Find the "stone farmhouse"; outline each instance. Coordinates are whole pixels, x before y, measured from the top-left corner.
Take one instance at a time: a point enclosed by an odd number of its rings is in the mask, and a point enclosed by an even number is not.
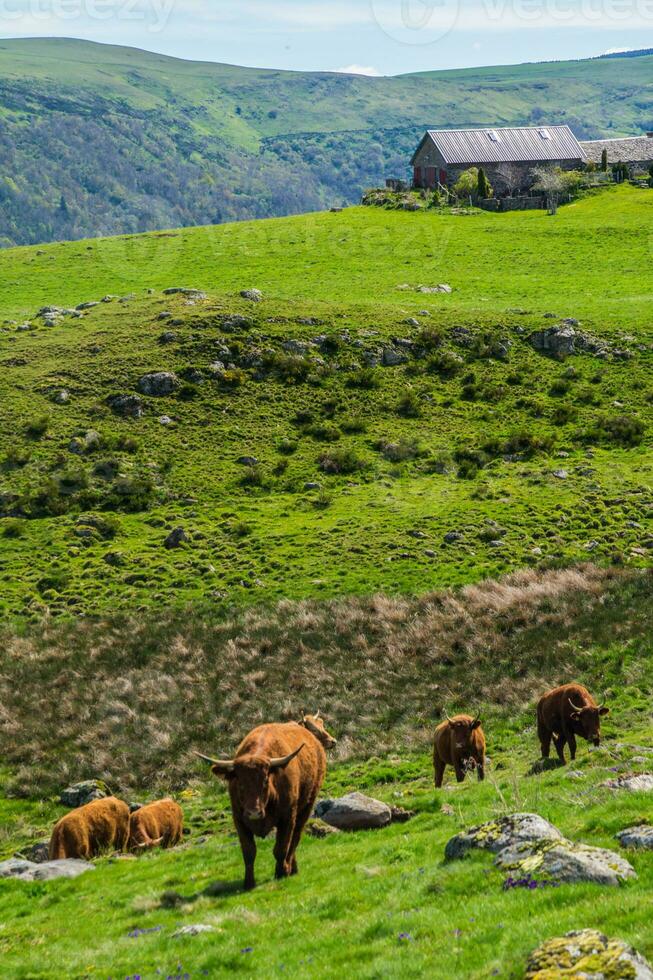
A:
[[[464,171],[472,167],[483,167],[496,192],[500,193],[521,191],[531,184],[531,170],[538,165],[558,166],[566,170],[581,169],[587,161],[586,153],[568,126],[519,127],[471,130],[429,130],[422,139],[411,161],[413,169],[413,186],[419,188],[435,188],[439,185],[452,187]]]
[[[597,140],[581,143],[589,161],[601,165],[603,150],[607,151],[608,166],[622,162],[627,165],[632,175],[641,174],[647,174],[653,165],[653,132],[648,132],[644,136],[624,138]]]

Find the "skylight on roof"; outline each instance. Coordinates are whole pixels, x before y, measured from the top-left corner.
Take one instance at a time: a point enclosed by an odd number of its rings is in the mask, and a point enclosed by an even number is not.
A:
[[[550,140],[551,136],[547,128],[543,128],[539,130],[539,132],[540,137],[544,140]]]
[[[500,142],[500,138],[498,133],[494,130],[489,130],[488,132],[487,130],[487,135],[490,140],[494,142]]]

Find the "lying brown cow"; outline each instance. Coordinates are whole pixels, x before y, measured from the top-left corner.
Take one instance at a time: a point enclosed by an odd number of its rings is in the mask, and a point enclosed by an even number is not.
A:
[[[265,837],[276,827],[274,853],[276,862],[275,877],[282,878],[297,873],[296,849],[306,822],[311,815],[326,772],[326,756],[321,741],[307,728],[294,722],[285,724],[268,724],[256,728],[242,741],[233,760],[215,760],[198,753],[199,757],[210,763],[214,774],[227,778],[234,822],[239,836],[245,867],[245,888],[250,889],[255,886],[254,866],[256,855],[255,836]]]
[[[50,860],[59,860],[69,858],[88,860],[107,850],[124,850],[128,842],[130,816],[127,804],[113,797],[96,800],[72,811],[61,818],[55,826],[50,840],[49,853]]]
[[[181,807],[171,799],[163,799],[144,806],[140,808],[131,814],[129,828],[129,850],[136,850],[158,847],[172,847],[179,843],[183,836],[184,816]]]
[[[564,747],[566,743],[569,747],[571,761],[576,757],[576,735],[582,737],[596,746],[600,745],[600,717],[609,714],[609,708],[598,705],[584,686],[572,683],[551,690],[540,699],[537,708],[538,736],[541,744],[542,758],[549,758],[551,738],[553,740],[560,762],[565,765]]]
[[[441,723],[436,729],[434,741],[434,754],[435,786],[439,789],[442,785],[446,765],[454,766],[457,782],[462,782],[468,769],[476,767],[479,781],[484,779],[486,740],[478,717],[474,718],[464,714],[459,714]]]

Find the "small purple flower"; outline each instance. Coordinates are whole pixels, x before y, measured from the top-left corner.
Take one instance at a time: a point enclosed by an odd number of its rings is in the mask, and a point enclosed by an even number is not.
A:
[[[253,952],[253,946],[249,946],[244,948],[239,951],[243,954],[248,954]]]
[[[462,930],[458,928],[457,927],[454,931],[453,929],[453,935],[456,937],[460,937],[462,934]]]
[[[413,939],[412,935],[411,934],[406,932],[401,932],[403,933],[399,933],[398,938],[401,941],[412,941]]]

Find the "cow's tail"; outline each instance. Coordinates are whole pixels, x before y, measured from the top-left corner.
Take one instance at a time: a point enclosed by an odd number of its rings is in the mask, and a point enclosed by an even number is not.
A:
[[[50,841],[49,848],[49,860],[62,860],[66,858],[66,853],[62,836],[57,828],[55,828]]]

